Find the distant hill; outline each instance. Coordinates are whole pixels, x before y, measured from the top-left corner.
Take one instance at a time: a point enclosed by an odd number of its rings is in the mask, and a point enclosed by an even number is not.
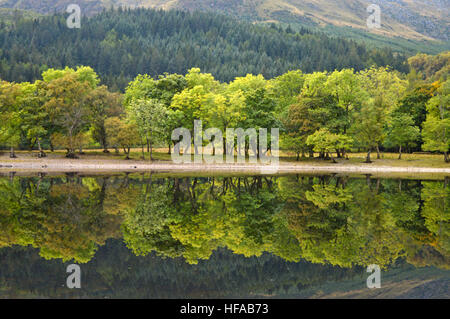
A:
[[[69,4],[78,4],[86,14],[90,15],[95,14],[102,11],[107,2],[111,1],[97,0],[0,0],[0,8],[18,9],[32,11],[42,14],[51,14],[57,12],[62,12],[66,10]]]
[[[167,9],[206,10],[234,16],[247,21],[263,23],[268,23],[272,22],[290,25],[294,28],[305,27],[320,29],[330,34],[349,37],[375,44],[385,44],[398,49],[403,48],[418,51],[430,51],[429,45],[425,44],[421,48],[421,42],[437,40],[446,42],[442,49],[436,48],[435,52],[444,50],[449,48],[450,20],[450,0],[341,0],[337,1],[329,0],[0,0],[0,7],[30,10],[44,14],[63,11],[70,3],[78,3],[86,15],[91,15],[99,12],[104,8],[123,6],[132,8],[139,7],[147,7]],[[382,28],[368,30],[366,23],[368,15],[366,9],[372,3],[380,5],[381,11],[381,18]],[[389,41],[393,37],[398,37],[399,41]]]
[[[20,18],[37,18],[41,16],[41,15],[37,13],[32,11],[22,10],[16,9],[18,10],[13,10],[5,8],[0,8],[0,21],[9,24],[16,20]]]
[[[272,78],[291,70],[300,69],[306,72],[352,68],[359,70],[375,65],[382,66],[389,65],[399,71],[408,72],[405,54],[395,54],[389,49],[370,49],[353,41],[329,37],[321,33],[313,33],[305,29],[298,33],[280,28],[274,25],[270,27],[255,25],[222,15],[201,12],[167,11],[139,9],[107,11],[83,20],[81,29],[67,29],[64,16],[45,16],[35,21],[20,18],[17,23],[0,25],[0,79],[17,82],[32,81],[40,77],[42,70],[49,67],[62,68],[66,66],[89,65],[97,71],[106,84],[114,90],[123,89],[139,72],[156,76],[165,72],[184,74],[192,67],[199,67],[222,81],[231,81],[237,76],[244,76],[248,73],[262,74],[267,78]]]

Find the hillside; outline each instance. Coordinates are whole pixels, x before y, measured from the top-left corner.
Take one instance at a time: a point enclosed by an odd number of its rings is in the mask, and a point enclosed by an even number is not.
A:
[[[12,10],[5,8],[0,8],[0,21],[6,24],[9,24],[19,19],[24,18],[31,19],[40,17],[41,15],[32,11],[22,10],[18,9],[16,10]]]
[[[406,72],[408,68],[404,55],[393,54],[389,49],[367,49],[364,45],[338,38],[330,38],[322,34],[314,34],[304,30],[300,33],[289,32],[276,27],[263,27],[244,22],[240,22],[233,18],[209,13],[176,11],[160,11],[149,9],[108,11],[84,20],[82,29],[70,29],[66,27],[64,15],[43,17],[37,21],[23,19],[12,25],[0,26],[0,78],[10,81],[32,81],[40,77],[42,70],[49,67],[60,68],[67,66],[88,65],[93,67],[113,90],[122,89],[138,74],[146,73],[156,76],[165,72],[184,74],[192,67],[200,67],[203,71],[211,73],[220,81],[230,81],[237,76],[244,76],[248,73],[262,74],[269,79],[291,70],[300,69],[305,72],[351,68],[359,70],[375,65],[383,66],[389,65],[398,70]]]
[[[449,14],[450,0],[343,0],[339,1],[319,0],[75,0],[0,0],[0,7],[15,8],[35,11],[41,13],[52,13],[56,11],[62,11],[71,3],[79,3],[85,14],[91,15],[111,6],[124,6],[133,8],[137,6],[168,9],[205,10],[228,14],[247,21],[263,23],[269,23],[273,22],[291,25],[294,29],[305,26],[331,34],[339,36],[343,36],[365,41],[374,45],[388,45],[396,49],[404,49],[412,51],[431,51],[435,52],[448,49],[450,22]],[[378,4],[381,8],[381,18],[382,28],[368,30],[366,23],[368,15],[366,8],[373,3]],[[443,48],[436,43],[429,44],[429,41],[446,41]],[[394,41],[388,40],[396,37]]]

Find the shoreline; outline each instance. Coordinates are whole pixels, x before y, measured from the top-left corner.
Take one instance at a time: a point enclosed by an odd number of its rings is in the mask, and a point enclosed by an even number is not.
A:
[[[391,166],[369,166],[372,164],[362,164],[358,165],[352,164],[296,164],[281,162],[278,167],[274,166],[259,164],[205,164],[186,163],[178,164],[170,162],[148,162],[108,160],[99,161],[91,160],[41,159],[43,160],[18,160],[0,161],[0,172],[26,171],[31,172],[90,172],[94,171],[111,172],[155,171],[176,172],[226,172],[272,174],[289,173],[357,173],[362,174],[385,173],[407,173],[430,174],[437,174],[450,175],[450,168],[417,167]]]

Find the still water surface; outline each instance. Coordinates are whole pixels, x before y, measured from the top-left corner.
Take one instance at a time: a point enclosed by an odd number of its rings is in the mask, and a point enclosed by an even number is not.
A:
[[[284,298],[331,297],[450,298],[450,225],[450,180],[381,179],[369,176],[351,177],[338,175],[316,176],[298,175],[276,176],[194,177],[147,174],[132,174],[92,176],[73,173],[69,175],[0,176],[0,298],[45,297],[60,298],[175,298],[266,297]],[[66,288],[66,266],[73,263],[80,265],[82,272],[82,289]],[[382,289],[368,289],[366,267],[377,263],[382,269]]]

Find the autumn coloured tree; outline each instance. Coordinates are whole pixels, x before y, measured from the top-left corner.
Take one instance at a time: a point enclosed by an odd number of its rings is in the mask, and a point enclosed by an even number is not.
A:
[[[135,123],[130,123],[123,119],[116,117],[110,117],[105,122],[105,126],[106,132],[109,137],[109,143],[115,147],[123,149],[127,160],[131,159],[130,158],[130,154],[131,148],[141,143],[141,137],[139,134],[139,129]]]

